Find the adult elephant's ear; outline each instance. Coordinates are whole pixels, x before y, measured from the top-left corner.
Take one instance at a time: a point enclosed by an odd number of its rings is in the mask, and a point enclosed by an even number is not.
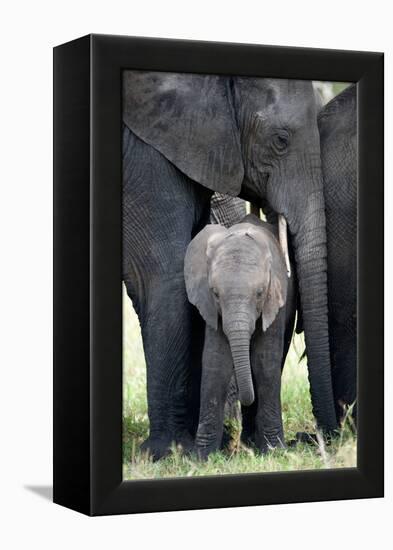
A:
[[[209,245],[213,241],[225,236],[227,232],[226,228],[216,224],[206,225],[203,230],[196,235],[189,245],[186,252],[184,263],[184,271],[186,288],[189,301],[196,306],[201,315],[209,326],[217,330],[218,315],[216,305],[209,286],[208,275],[208,253]]]
[[[191,179],[213,190],[235,196],[239,194],[244,174],[239,137],[234,114],[228,77],[178,73],[134,71],[123,71],[123,121],[141,139],[154,147]]]

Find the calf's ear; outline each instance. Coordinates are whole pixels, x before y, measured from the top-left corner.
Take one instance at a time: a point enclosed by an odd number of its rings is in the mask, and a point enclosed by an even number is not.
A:
[[[209,287],[208,274],[208,251],[212,250],[211,243],[219,238],[221,234],[224,237],[227,231],[224,227],[214,224],[206,226],[191,242],[188,247],[186,252],[184,264],[184,272],[187,295],[190,302],[195,305],[207,324],[217,331],[218,319],[218,314],[215,302]]]
[[[286,280],[282,281],[280,277],[271,268],[270,273],[270,279],[267,293],[262,312],[262,325],[263,331],[266,331],[276,318],[280,308],[284,306],[286,302],[287,286]]]

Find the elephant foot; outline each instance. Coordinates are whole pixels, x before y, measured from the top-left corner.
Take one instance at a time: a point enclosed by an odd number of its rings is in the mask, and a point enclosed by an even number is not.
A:
[[[315,446],[319,446],[318,445],[317,435],[314,433],[302,432],[297,432],[295,437],[296,438],[287,442],[287,447],[292,448],[296,447],[299,443],[304,444]]]
[[[212,449],[208,447],[203,447],[195,446],[194,450],[196,457],[199,461],[205,462],[207,461],[210,454],[217,449]]]
[[[318,441],[317,434],[315,433],[301,432],[297,432],[296,435],[296,441],[300,443],[305,443],[311,445],[318,445]]]
[[[241,433],[240,439],[243,444],[249,447],[254,448],[256,445],[255,431],[252,432],[243,430]]]
[[[141,445],[141,452],[146,454],[151,457],[154,462],[159,460],[167,456],[171,453],[171,441],[169,438],[153,436],[149,436]]]
[[[325,444],[328,445],[332,442],[333,439],[339,435],[339,431],[335,430],[321,435],[315,433],[303,432],[297,432],[294,440],[290,440],[288,443],[288,447],[294,447],[300,443],[311,445],[315,447],[319,445],[318,439],[322,437]]]
[[[182,452],[187,454],[191,453],[194,447],[194,442],[189,433],[183,433],[175,437],[153,436],[149,436],[141,446],[141,452],[146,453],[155,462],[171,454],[173,446],[174,445]]]
[[[194,447],[194,452],[198,460],[205,461],[207,460],[210,454],[215,452],[220,449],[220,438],[215,438],[211,440],[206,441],[206,437],[200,438],[197,437]]]
[[[194,449],[194,441],[190,434],[186,432],[185,432],[180,435],[176,436],[175,441],[176,446],[179,447],[182,452],[186,454],[191,454]]]
[[[276,438],[272,440],[269,440],[265,439],[261,442],[258,442],[258,441],[254,444],[254,448],[259,454],[264,455],[276,449],[280,449],[282,450],[287,448],[286,444],[280,439],[282,438]]]

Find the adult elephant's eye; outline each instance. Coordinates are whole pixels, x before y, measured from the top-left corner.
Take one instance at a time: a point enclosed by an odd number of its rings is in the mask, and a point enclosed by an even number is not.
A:
[[[289,144],[289,136],[288,132],[284,131],[281,131],[281,132],[275,135],[273,139],[273,145],[277,152],[284,152],[287,148]]]
[[[262,289],[258,289],[256,295],[259,300],[261,298],[263,293]]]

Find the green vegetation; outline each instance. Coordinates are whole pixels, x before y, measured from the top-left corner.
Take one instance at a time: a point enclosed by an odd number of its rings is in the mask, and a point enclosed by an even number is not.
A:
[[[335,96],[342,92],[342,91],[350,85],[349,83],[335,82],[333,82],[332,85],[333,91],[333,95]]]
[[[253,451],[238,443],[239,427],[236,422],[232,422],[231,430],[235,440],[229,450],[213,454],[205,464],[182,454],[179,449],[174,448],[171,456],[155,463],[140,453],[140,445],[147,436],[149,427],[147,414],[145,364],[143,349],[138,320],[130,301],[124,292],[123,315],[124,319],[123,352],[124,356],[123,435],[123,455],[124,459],[123,472],[124,479],[139,479],[171,477],[282,471],[329,468],[352,467],[356,466],[356,438],[350,428],[351,420],[348,415],[341,437],[326,448],[322,442],[318,445],[299,444],[295,447],[284,450],[274,450],[263,456],[256,455]],[[305,361],[298,362],[304,350],[303,337],[295,336],[289,352],[283,374],[282,393],[283,418],[286,441],[293,439],[297,431],[308,431],[315,432],[310,400],[306,366]]]

